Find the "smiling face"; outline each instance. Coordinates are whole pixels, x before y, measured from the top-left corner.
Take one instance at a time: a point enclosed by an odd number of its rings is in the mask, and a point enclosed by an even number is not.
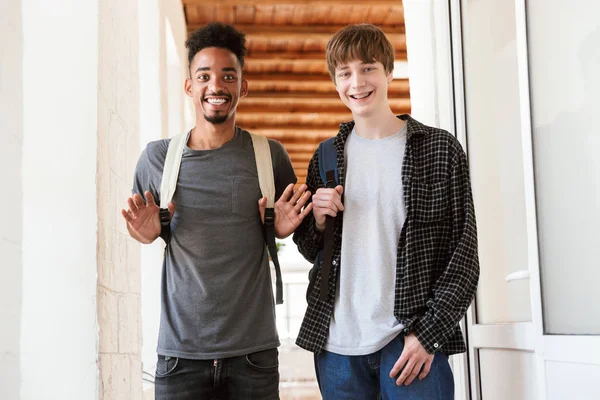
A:
[[[378,62],[369,63],[359,60],[355,60],[341,64],[335,68],[335,77],[336,89],[342,101],[352,112],[354,117],[370,117],[383,110],[389,109],[387,94],[388,86],[392,79],[392,72],[387,73],[382,63]]]
[[[201,50],[194,57],[190,65],[190,78],[186,79],[185,86],[186,94],[192,98],[197,115],[202,114],[205,120],[212,124],[222,124],[228,121],[234,121],[236,108],[240,98],[247,95],[248,86],[247,81],[242,79],[242,69],[239,61],[232,52],[223,48],[209,47]]]

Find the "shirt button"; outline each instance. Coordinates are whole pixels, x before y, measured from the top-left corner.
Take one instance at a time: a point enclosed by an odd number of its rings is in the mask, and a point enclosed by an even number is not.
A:
[[[439,348],[439,344],[437,343],[435,343],[434,346],[434,348]]]
[[[334,260],[332,263],[333,266],[336,266],[337,264],[337,260]]]

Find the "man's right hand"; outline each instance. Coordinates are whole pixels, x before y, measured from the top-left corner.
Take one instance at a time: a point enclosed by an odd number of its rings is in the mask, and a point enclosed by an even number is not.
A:
[[[315,226],[317,230],[321,231],[325,230],[326,216],[336,217],[338,212],[344,210],[344,207],[342,203],[341,196],[343,192],[343,187],[339,185],[333,189],[323,188],[318,189],[312,198],[313,209],[313,213],[315,220]]]
[[[139,194],[135,194],[131,197],[127,199],[128,210],[121,209],[121,213],[127,224],[128,231],[132,237],[141,243],[147,244],[151,243],[160,235],[161,229],[160,219],[159,215],[160,209],[155,202],[151,192],[145,191],[146,202]],[[170,202],[167,207],[172,218],[175,210],[175,204]]]

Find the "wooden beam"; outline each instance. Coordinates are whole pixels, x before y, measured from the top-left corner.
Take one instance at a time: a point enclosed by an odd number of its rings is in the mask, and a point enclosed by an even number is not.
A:
[[[298,93],[321,94],[329,94],[338,96],[333,82],[311,81],[306,82],[289,80],[290,81],[259,81],[249,82],[248,89],[250,93]],[[388,87],[388,95],[409,95],[409,83],[407,79],[400,79],[392,81]]]
[[[248,51],[246,58],[246,63],[254,59],[266,59],[289,60],[296,60],[299,58],[307,58],[316,61],[320,60],[325,61],[326,59],[326,54],[323,48],[316,51],[307,51],[299,49],[297,51],[286,49],[277,50],[274,45],[266,51]],[[399,61],[403,60],[407,60],[407,54],[406,49],[395,50],[394,56],[395,60]]]
[[[279,0],[275,1],[253,0],[182,0],[182,5],[209,6],[250,6],[263,5],[267,6],[272,5],[301,5],[322,6],[349,5],[365,6],[365,0]],[[369,0],[367,5],[384,5],[397,7],[402,5],[401,0]]]
[[[352,120],[352,115],[349,111],[344,113],[328,113],[324,112],[304,113],[279,113],[263,112],[241,113],[236,113],[236,123],[248,130],[259,128],[308,128],[312,129],[327,128],[336,132],[341,122],[346,122]]]
[[[296,52],[304,49],[316,52],[324,52],[327,44],[332,35],[328,33],[315,33],[307,29],[305,32],[289,33],[268,30],[261,33],[258,29],[256,33],[246,34],[247,47],[251,53],[253,50],[262,51],[268,49],[272,51],[276,51],[292,49]],[[404,33],[398,33],[396,34],[390,34],[386,35],[397,52],[406,53],[406,38]],[[306,27],[310,29],[310,24]]]
[[[322,59],[307,59],[287,60],[265,59],[251,59],[247,61],[244,67],[244,72],[251,73],[269,73],[276,72],[281,73],[328,74],[326,63],[324,58]]]
[[[251,112],[286,112],[290,113],[299,112],[313,112],[317,111],[330,112],[348,112],[347,108],[342,102],[337,95],[326,98],[320,98],[317,102],[312,96],[300,97],[295,94],[287,94],[277,97],[256,97],[252,95],[241,99],[237,109],[238,113]],[[394,113],[409,113],[411,107],[409,98],[389,98],[389,103],[391,108]]]
[[[239,31],[248,35],[261,34],[269,33],[270,34],[300,34],[304,35],[321,34],[326,34],[330,37],[336,32],[345,27],[347,25],[266,25],[244,24],[234,24],[233,26]],[[383,30],[386,35],[397,34],[405,34],[405,25],[401,24],[387,25],[379,24],[378,27]],[[188,31],[193,31],[205,25],[206,24],[190,24],[188,27]]]
[[[317,149],[319,142],[315,142],[301,143],[294,142],[292,143],[282,143],[287,151],[292,158],[292,154],[300,153],[304,154],[308,153],[313,154],[316,149]]]
[[[333,129],[259,129],[255,129],[251,132],[279,141],[286,144],[291,143],[297,143],[304,144],[313,142],[315,145],[315,149],[318,143],[337,134],[337,130]]]

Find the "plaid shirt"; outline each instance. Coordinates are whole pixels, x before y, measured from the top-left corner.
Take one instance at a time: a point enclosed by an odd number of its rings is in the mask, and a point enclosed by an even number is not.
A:
[[[465,352],[466,348],[459,324],[474,296],[479,278],[476,225],[466,155],[455,137],[443,130],[426,126],[403,114],[400,119],[407,121],[407,143],[402,169],[402,181],[406,211],[406,219],[401,232],[397,250],[394,315],[404,327],[404,333],[413,332],[429,354],[439,351],[449,354]],[[320,265],[313,268],[307,293],[308,307],[296,343],[300,347],[313,352],[320,352],[326,341],[333,309],[341,255],[343,213],[338,213],[334,235],[333,257],[327,302],[319,299],[321,276]],[[304,257],[312,263],[323,248],[323,234],[315,229],[315,218],[310,213],[294,235],[294,240]],[[344,150],[346,140],[354,126],[354,121],[341,124],[339,132],[334,141],[340,183],[344,182],[345,170]],[[320,178],[317,149],[310,162],[306,184],[311,193],[324,186]],[[401,178],[390,175],[389,179]]]

